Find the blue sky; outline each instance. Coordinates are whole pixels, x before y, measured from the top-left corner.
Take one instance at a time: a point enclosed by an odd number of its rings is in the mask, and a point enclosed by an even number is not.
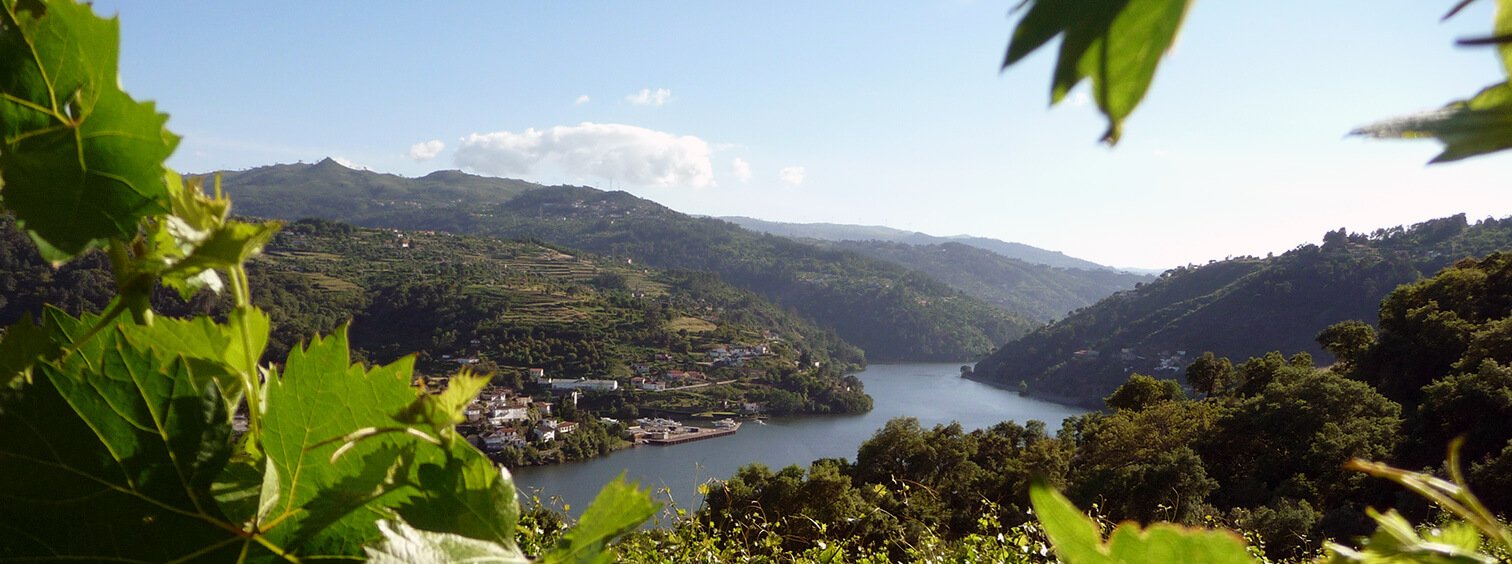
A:
[[[156,99],[184,140],[171,164],[194,173],[333,157],[372,170],[415,176],[442,169],[626,190],[685,212],[787,221],[878,224],[942,235],[965,233],[1022,242],[1116,266],[1161,267],[1290,249],[1342,226],[1361,232],[1465,211],[1472,218],[1512,215],[1512,155],[1425,167],[1439,147],[1433,142],[1381,142],[1344,137],[1355,126],[1466,97],[1502,76],[1491,51],[1454,48],[1452,39],[1489,30],[1492,3],[1481,2],[1446,24],[1437,21],[1452,1],[1356,0],[1195,3],[1180,41],[1114,150],[1096,143],[1104,125],[1083,94],[1048,110],[1049,51],[999,74],[1015,1],[657,3],[473,2],[285,2],[229,3],[110,0],[96,2],[97,11],[122,17],[122,81],[135,96]]]

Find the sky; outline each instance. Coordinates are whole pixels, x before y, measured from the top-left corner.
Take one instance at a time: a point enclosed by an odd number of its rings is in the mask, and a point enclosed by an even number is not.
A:
[[[967,234],[1020,242],[1115,266],[1158,268],[1289,250],[1341,227],[1363,232],[1465,212],[1472,219],[1512,216],[1512,153],[1428,167],[1439,146],[1431,141],[1381,141],[1347,137],[1349,130],[1378,120],[1439,107],[1503,78],[1499,62],[1490,50],[1456,48],[1454,38],[1488,33],[1494,3],[1479,2],[1448,22],[1438,21],[1453,1],[1389,0],[1196,1],[1176,46],[1114,149],[1097,143],[1105,125],[1082,87],[1060,106],[1048,107],[1053,49],[999,72],[1018,0],[692,2],[219,2],[98,0],[96,11],[121,17],[123,85],[136,97],[156,100],[183,141],[169,165],[188,173],[334,158],[351,166],[414,177],[441,169],[626,191],[690,214],[748,216],[777,221],[882,225],[940,235]]]

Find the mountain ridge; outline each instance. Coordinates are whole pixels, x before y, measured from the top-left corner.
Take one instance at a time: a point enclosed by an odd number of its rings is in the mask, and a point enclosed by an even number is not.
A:
[[[1094,270],[1120,270],[1113,267],[1070,256],[1058,251],[1052,251],[1021,243],[1004,241],[997,239],[968,235],[939,236],[878,225],[859,225],[822,222],[812,223],[795,223],[771,221],[742,216],[723,216],[717,218],[756,231],[792,237],[830,241],[865,241],[872,240],[920,245],[959,243],[989,251],[1004,257],[1052,267]]]
[[[974,366],[973,378],[1006,386],[1018,386],[1021,381],[1031,393],[1091,404],[1097,402],[1135,372],[1180,379],[1185,366],[1206,350],[1238,361],[1277,349],[1286,353],[1306,352],[1320,359],[1332,358],[1313,339],[1328,326],[1344,320],[1375,321],[1382,299],[1400,285],[1430,276],[1461,259],[1512,248],[1512,219],[1485,219],[1472,225],[1461,214],[1404,227],[1378,229],[1369,234],[1350,233],[1343,229],[1326,234],[1321,245],[1305,243],[1283,254],[1264,258],[1248,256],[1171,269],[1155,281],[1109,297],[1006,344]]]
[[[519,180],[489,178],[452,171],[414,179],[344,168],[333,161],[322,165],[280,165],[222,173],[223,187],[237,201],[237,214],[286,219],[317,217],[365,226],[436,231],[542,241],[656,267],[713,272],[738,287],[752,290],[835,331],[843,339],[864,349],[873,360],[969,360],[988,353],[1002,342],[1027,332],[1035,323],[960,292],[939,281],[890,263],[846,251],[830,250],[748,231],[726,222],[689,216],[625,192],[608,192],[581,186],[546,186]]]

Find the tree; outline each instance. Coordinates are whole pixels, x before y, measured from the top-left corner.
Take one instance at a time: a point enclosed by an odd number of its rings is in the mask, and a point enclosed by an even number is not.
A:
[[[1196,391],[1210,397],[1221,393],[1231,385],[1235,377],[1234,369],[1230,360],[1226,357],[1220,358],[1215,356],[1210,350],[1202,354],[1198,359],[1188,366],[1185,373],[1189,385]]]
[[[1492,360],[1485,360],[1476,371],[1453,375],[1437,380],[1423,388],[1423,400],[1418,411],[1423,423],[1423,453],[1442,452],[1453,438],[1464,436],[1465,440],[1461,453],[1467,460],[1476,461],[1501,449],[1512,436],[1512,429],[1507,428],[1506,422],[1512,419],[1512,366],[1500,364]]]
[[[1180,401],[1186,399],[1180,385],[1175,380],[1159,379],[1136,373],[1104,400],[1108,407],[1117,410],[1128,410],[1139,411],[1163,402]]]
[[[1110,519],[1135,519],[1146,522],[1157,519],[1194,523],[1200,521],[1208,496],[1220,486],[1193,448],[1199,438],[1211,435],[1222,412],[1212,402],[1160,402],[1143,410],[1120,410],[1109,416],[1091,415],[1067,424],[1075,428],[1076,450],[1067,479],[1069,497],[1084,505],[1098,503]]]
[[[1336,358],[1336,370],[1342,373],[1351,372],[1371,346],[1375,344],[1376,336],[1374,328],[1364,321],[1352,320],[1337,323],[1328,327],[1318,334],[1316,339],[1320,346]]]
[[[1401,408],[1366,384],[1331,372],[1287,364],[1276,365],[1261,359],[1247,364],[1267,367],[1266,384],[1242,400],[1221,422],[1221,431],[1205,437],[1199,452],[1213,475],[1222,477],[1223,486],[1214,496],[1220,507],[1250,507],[1268,504],[1277,497],[1307,499],[1323,510],[1338,508],[1356,493],[1363,477],[1346,471],[1342,465],[1352,458],[1383,459],[1391,454],[1399,439]]]

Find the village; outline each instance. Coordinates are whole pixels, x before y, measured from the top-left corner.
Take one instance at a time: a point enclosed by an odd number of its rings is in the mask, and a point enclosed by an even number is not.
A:
[[[702,387],[733,383],[735,379],[715,380],[704,370],[687,370],[671,354],[659,353],[646,362],[631,364],[632,376],[626,379],[607,378],[554,378],[542,368],[527,368],[523,389],[489,384],[464,410],[465,421],[457,426],[457,431],[486,454],[498,461],[520,460],[510,449],[551,452],[586,426],[601,427],[623,447],[643,444],[670,445],[733,434],[741,425],[729,417],[714,422],[712,427],[688,425],[660,417],[639,418],[632,425],[606,416],[585,420],[588,415],[577,411],[578,400],[585,394],[633,391],[655,393],[697,389]],[[773,355],[770,345],[720,344],[703,352],[704,362],[693,363],[700,368],[740,367],[752,359]],[[753,401],[729,406],[744,416],[759,416],[763,406]],[[442,376],[426,378],[427,390],[443,390],[449,378]],[[475,356],[446,359],[464,366],[477,364]]]

